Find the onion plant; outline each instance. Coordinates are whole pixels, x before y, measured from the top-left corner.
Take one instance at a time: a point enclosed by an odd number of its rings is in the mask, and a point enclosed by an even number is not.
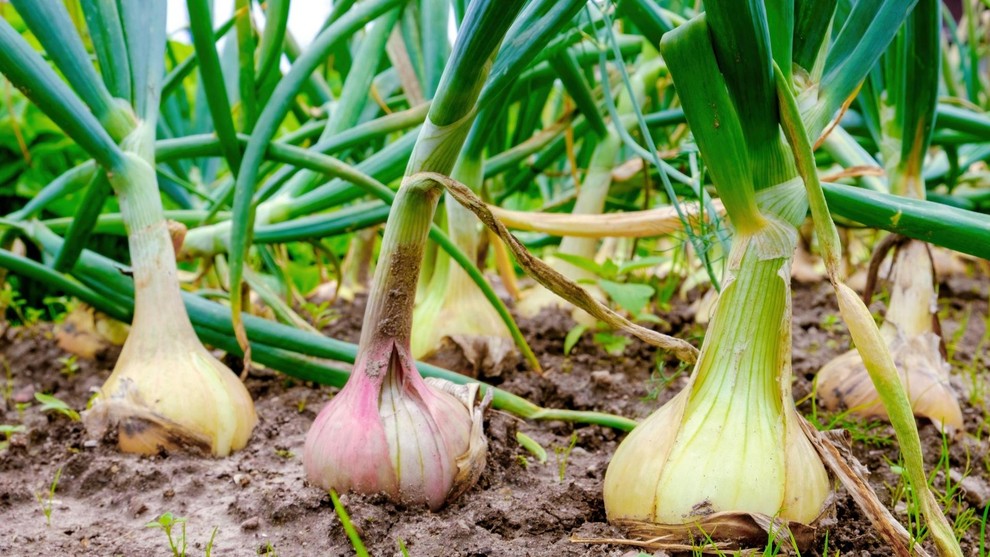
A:
[[[440,192],[406,184],[400,188],[390,213],[369,298],[355,368],[343,390],[321,411],[306,439],[304,463],[309,480],[329,490],[385,493],[397,500],[438,508],[472,486],[485,466],[486,446],[481,420],[484,404],[476,408],[477,386],[461,391],[449,383],[427,384],[414,366],[410,343],[417,282],[432,218]],[[471,3],[407,167],[407,177],[422,172],[450,173],[473,121],[476,103],[500,42],[524,2],[479,1]]]
[[[190,449],[222,457],[245,445],[257,420],[251,398],[242,383],[199,342],[181,300],[173,242],[164,217],[155,172],[155,132],[165,49],[164,4],[84,2],[83,8],[101,67],[98,74],[64,5],[57,2],[15,2],[16,8],[64,79],[5,20],[0,22],[0,71],[28,96],[97,162],[101,178],[92,181],[72,225],[82,229],[75,243],[64,243],[56,256],[56,266],[71,268],[82,247],[79,240],[100,209],[110,188],[116,192],[128,237],[135,288],[134,322],[114,369],[85,417],[88,430],[97,437],[112,427],[123,451],[153,454],[163,449]],[[125,34],[124,29],[143,30]]]
[[[926,198],[925,180],[922,172],[934,129],[940,70],[941,3],[933,0],[920,0],[867,83],[858,100],[881,151],[890,192],[917,200]],[[949,432],[962,428],[962,412],[949,381],[949,367],[941,351],[942,341],[938,333],[936,282],[930,247],[918,240],[898,241],[890,271],[891,287],[887,313],[881,332],[896,362],[916,415],[930,418]],[[854,414],[870,417],[887,416],[858,353],[854,349],[826,364],[818,374],[817,387],[821,399],[830,407],[847,406]],[[869,280],[867,296],[873,288]],[[880,246],[889,246],[893,242],[887,241]],[[876,259],[883,255],[878,248]]]
[[[791,330],[790,267],[800,223],[810,205],[845,321],[892,417],[914,488],[941,552],[959,555],[958,544],[927,486],[916,427],[894,369],[865,307],[837,277],[837,241],[811,157],[811,146],[877,59],[912,6],[887,2],[876,14],[859,5],[847,16],[833,42],[824,39],[832,14],[826,3],[726,3],[709,0],[706,12],[664,36],[661,47],[693,134],[735,231],[724,286],[688,387],[651,416],[623,441],[609,465],[605,485],[605,502],[609,518],[639,536],[675,541],[695,538],[699,529],[730,544],[754,543],[781,527],[800,545],[803,533],[823,515],[830,488],[825,469],[796,410],[790,390]],[[891,22],[893,29],[872,28],[863,36],[863,25],[875,18]],[[809,22],[805,10],[820,12]]]

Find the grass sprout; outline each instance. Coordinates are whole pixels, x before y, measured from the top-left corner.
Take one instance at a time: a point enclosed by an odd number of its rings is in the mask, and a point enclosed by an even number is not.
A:
[[[276,549],[270,541],[266,541],[265,545],[259,548],[256,554],[262,557],[279,557]]]
[[[22,425],[0,424],[0,435],[4,435],[4,440],[0,442],[0,451],[5,450],[9,445],[10,438],[16,433],[24,432],[26,428]]]
[[[36,492],[35,497],[38,502],[45,517],[46,522],[46,526],[51,526],[51,519],[55,503],[55,495],[62,471],[60,466],[56,471],[52,481],[47,492]]]
[[[554,447],[554,451],[557,463],[558,471],[558,481],[563,482],[566,474],[566,470],[570,455],[576,445],[577,439],[577,435],[575,431],[571,436],[567,446],[560,446]]]
[[[331,489],[329,492],[331,497],[335,512],[340,520],[343,528],[351,543],[357,557],[369,557],[369,554],[365,546],[351,520],[346,510],[342,504],[335,490]]]

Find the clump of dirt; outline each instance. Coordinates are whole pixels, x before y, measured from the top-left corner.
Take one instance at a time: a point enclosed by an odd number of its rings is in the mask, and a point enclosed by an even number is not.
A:
[[[99,361],[71,361],[51,341],[49,328],[10,330],[0,340],[0,354],[10,371],[1,382],[0,423],[23,426],[0,455],[0,521],[5,525],[0,550],[5,555],[170,555],[165,532],[145,525],[167,511],[184,518],[189,555],[203,555],[212,536],[212,555],[350,556],[354,552],[326,493],[305,483],[300,459],[305,435],[316,414],[337,390],[298,382],[268,370],[252,370],[247,382],[261,420],[248,447],[228,458],[214,460],[167,453],[148,458],[121,454],[106,440],[89,440],[80,424],[56,413],[42,414],[33,397],[37,391],[52,394],[79,410],[110,373],[115,355]],[[342,501],[372,555],[442,556],[625,556],[629,546],[575,544],[570,537],[617,538],[623,534],[607,524],[601,495],[604,472],[622,434],[606,428],[557,422],[527,422],[493,409],[486,424],[491,446],[486,469],[475,488],[440,512],[393,504],[380,497],[344,495]],[[641,419],[677,392],[690,372],[633,338],[618,355],[608,354],[588,331],[565,356],[564,339],[574,325],[564,311],[550,311],[520,324],[545,368],[539,376],[520,365],[484,379],[544,406],[603,411]],[[849,346],[829,285],[794,286],[794,390],[802,412],[827,424],[833,417],[816,411],[808,398],[814,372]],[[987,456],[985,411],[967,399],[965,420],[972,435],[951,443],[935,486],[960,486],[951,514],[963,533],[964,553],[975,554],[980,526],[971,520],[987,503],[979,491],[987,485],[990,460]],[[947,282],[940,306],[955,365],[986,390],[990,351],[986,350],[987,280]],[[855,454],[873,473],[869,481],[901,521],[908,522],[901,478],[896,472],[898,458],[889,427],[854,424]],[[848,496],[839,493],[835,521],[807,554],[882,556],[890,554]],[[361,297],[352,304],[335,306],[342,316],[328,328],[335,338],[357,341],[365,301]],[[695,341],[704,330],[692,325],[687,301],[678,301],[666,318],[664,331]],[[930,470],[943,454],[941,435],[928,423],[921,428]],[[515,433],[523,432],[547,449],[545,464],[517,444]]]

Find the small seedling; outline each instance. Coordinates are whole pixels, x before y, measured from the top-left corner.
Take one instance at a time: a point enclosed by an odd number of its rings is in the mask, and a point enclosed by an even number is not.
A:
[[[564,341],[563,352],[565,356],[569,356],[570,352],[580,339],[584,332],[588,329],[588,325],[579,324],[568,331]]]
[[[409,557],[409,553],[405,543],[403,539],[401,538],[397,538],[397,544],[403,557]]]
[[[257,550],[257,555],[264,557],[278,557],[278,555],[275,548],[270,541],[266,541],[265,545]]]
[[[100,395],[99,390],[94,389],[90,396],[87,400],[85,407],[87,410],[91,409],[93,405]]]
[[[895,440],[886,422],[874,419],[859,418],[851,414],[862,407],[856,407],[850,408],[830,416],[826,414],[819,414],[819,406],[817,402],[817,390],[818,386],[816,381],[810,394],[796,403],[799,405],[810,399],[810,414],[806,417],[819,431],[827,431],[835,429],[841,429],[848,431],[853,441],[879,447],[891,446]]]
[[[25,312],[25,300],[21,298],[19,293],[13,289],[12,284],[6,283],[0,291],[0,313],[5,313],[8,309],[12,311],[21,324],[30,329],[37,320],[34,315],[41,312],[37,310],[33,313],[29,311]]]
[[[819,324],[821,329],[824,331],[832,333],[836,333],[840,332],[842,327],[840,321],[839,316],[835,314],[829,313],[822,316]]]
[[[36,492],[35,497],[39,504],[46,519],[46,525],[51,526],[51,517],[55,502],[54,498],[62,470],[60,466],[56,471],[52,482],[49,487],[47,493],[41,492]]]
[[[603,279],[599,279],[599,285],[619,307],[627,311],[631,315],[635,317],[640,316],[645,308],[653,298],[656,292],[653,287],[645,284],[633,283],[621,283]]]
[[[0,442],[0,451],[6,450],[9,445],[9,442],[12,435],[16,433],[23,432],[25,429],[23,425],[0,424],[0,435],[4,435],[5,439]]]
[[[717,549],[718,546],[712,537],[710,533],[703,528],[699,527],[699,529],[705,541],[704,545],[695,545],[692,549],[692,557],[704,557],[706,553],[707,553],[714,549],[719,557],[726,557],[724,553]]]
[[[564,447],[559,446],[554,448],[555,455],[558,466],[558,474],[559,482],[563,482],[565,477],[567,465],[569,457],[577,442],[577,435],[575,431],[571,437],[568,446]]]
[[[169,547],[172,553],[173,557],[186,557],[187,542],[186,537],[186,519],[181,517],[175,517],[172,512],[167,512],[145,525],[149,528],[157,528],[162,530],[167,536]],[[173,537],[173,530],[177,525],[181,525],[181,534],[177,534]],[[212,549],[212,537],[211,539],[210,549]],[[213,531],[215,536],[216,530]]]
[[[280,457],[286,459],[290,459],[295,457],[295,454],[287,449],[275,449],[275,454]]]
[[[358,533],[350,519],[336,492],[331,489],[329,493],[336,513],[341,522],[342,526],[350,541],[357,557],[369,557],[369,554]]]
[[[339,312],[330,307],[330,301],[326,301],[319,304],[308,302],[303,302],[301,307],[304,312],[308,314],[313,325],[317,329],[321,330],[328,326],[333,322],[340,317]]]
[[[599,332],[594,334],[593,340],[602,347],[605,351],[611,355],[616,356],[622,355],[627,345],[631,342],[630,338],[625,336],[606,332]]]
[[[70,356],[58,358],[58,362],[62,364],[61,374],[71,379],[73,377],[77,374],[80,368],[77,360],[77,356],[72,355]]]
[[[781,554],[787,541],[789,541],[791,547],[796,548],[797,542],[792,532],[785,527],[775,527],[772,521],[769,533],[767,543],[763,551],[763,557],[775,557]],[[786,533],[789,539],[782,542],[778,536]],[[800,553],[796,554],[800,557]]]
[[[28,307],[24,309],[24,324],[27,329],[34,330],[41,323],[44,316],[44,310],[38,308]]]
[[[986,505],[983,514],[980,526],[979,554],[981,557],[987,555],[986,537],[988,521],[990,517],[990,505]]]
[[[658,355],[655,361],[655,368],[647,382],[647,394],[641,399],[645,402],[657,400],[661,392],[665,391],[669,387],[671,383],[690,369],[690,365],[684,362],[680,362],[676,369],[670,373],[665,370],[666,365],[664,360]]]
[[[906,470],[902,461],[895,463],[888,461],[888,465],[891,472],[900,478],[895,486],[887,486],[891,493],[891,507],[896,509],[903,501],[906,518],[905,525],[910,535],[909,549],[913,552],[913,548],[917,545],[922,544],[928,535],[928,530],[921,516],[920,503],[916,491],[909,483],[906,478]]]
[[[52,316],[51,320],[55,323],[61,323],[76,304],[68,296],[44,296],[43,303],[46,307],[50,316]]]
[[[825,532],[823,548],[821,554],[824,557],[831,557],[830,553],[829,542],[829,535],[830,533],[828,529]],[[835,557],[839,557],[840,553],[838,549],[836,549],[834,555]]]
[[[55,412],[65,416],[74,421],[80,421],[81,418],[78,412],[73,409],[63,401],[53,396],[40,393],[35,393],[35,399],[42,404],[40,409],[42,413]]]
[[[212,530],[211,536],[205,547],[205,557],[211,557],[216,535],[218,531],[219,527],[214,527],[213,532]]]

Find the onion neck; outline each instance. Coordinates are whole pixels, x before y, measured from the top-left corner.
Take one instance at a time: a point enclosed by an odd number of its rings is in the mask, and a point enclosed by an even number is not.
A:
[[[770,410],[772,415],[781,416],[783,407],[782,385],[789,385],[789,362],[784,362],[788,355],[790,319],[789,284],[782,273],[789,267],[787,258],[759,259],[754,241],[738,237],[733,246],[742,252],[738,266],[733,272],[733,277],[720,296],[701,353],[686,415],[708,408],[730,408],[734,406]],[[726,398],[717,405],[711,401]],[[757,414],[745,413],[755,420]]]
[[[388,220],[365,314],[359,348],[360,353],[393,341],[409,349],[412,324],[412,314],[422,261],[427,239],[440,193],[437,188],[427,188],[402,186],[396,196]]]
[[[893,267],[893,279],[891,288],[889,305],[882,330],[886,336],[898,331],[909,337],[915,336],[932,331],[932,315],[936,308],[937,295],[935,291],[933,267],[926,244],[912,239],[896,251]]]
[[[148,163],[132,154],[126,154],[127,160],[123,168],[109,175],[111,183],[118,194],[122,217],[127,229],[135,290],[134,331],[155,331],[155,335],[162,339],[187,339],[195,342],[197,338],[187,315],[179,287],[174,247],[166,223],[153,169]]]

